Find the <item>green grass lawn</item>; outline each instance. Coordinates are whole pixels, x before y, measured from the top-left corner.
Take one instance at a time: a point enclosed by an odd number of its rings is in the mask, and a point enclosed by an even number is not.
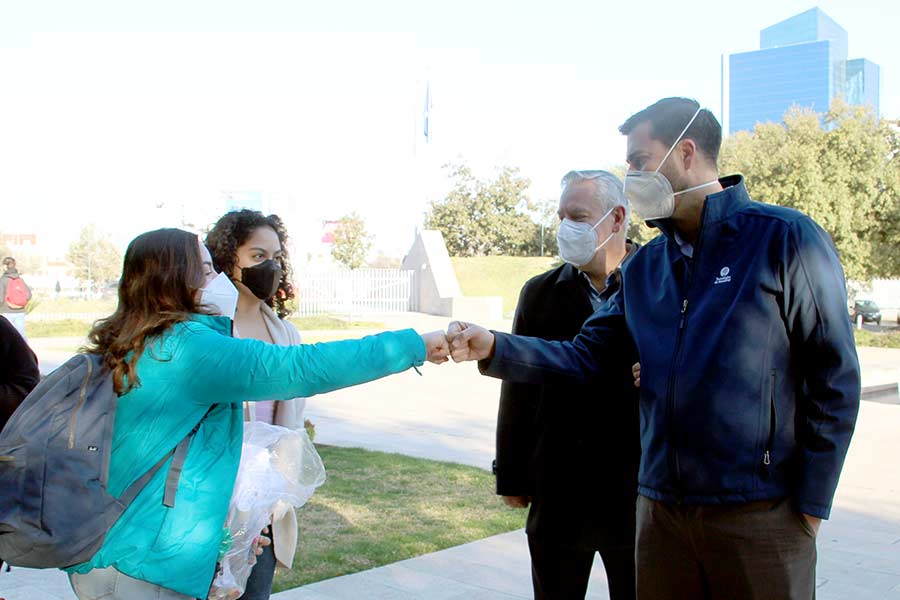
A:
[[[32,338],[59,337],[85,337],[88,333],[91,327],[91,323],[73,319],[67,319],[51,321],[38,321],[26,319],[25,329],[27,337]]]
[[[886,348],[896,348],[900,349],[900,329],[889,331],[876,332],[863,329],[863,330],[854,329],[854,333],[857,346],[879,347]]]
[[[45,295],[36,295],[29,305],[29,312],[40,313],[97,313],[110,314],[115,310],[117,303],[117,299],[113,297],[102,299],[88,300],[69,298],[64,298],[54,299]]]
[[[328,315],[313,315],[315,316],[297,317],[290,317],[287,319],[301,331],[318,330],[370,329],[384,329],[385,325],[381,322],[361,321],[349,320]]]
[[[512,318],[521,288],[528,279],[546,271],[557,264],[556,259],[551,257],[524,257],[488,256],[486,257],[459,257],[451,258],[452,263],[464,295],[469,296],[501,296],[503,300],[504,317]]]
[[[274,590],[279,591],[325,579],[369,569],[524,527],[526,512],[506,508],[494,493],[494,478],[490,473],[473,467],[355,449],[318,446],[328,473],[328,480],[299,512],[299,543],[293,571],[276,574]]]

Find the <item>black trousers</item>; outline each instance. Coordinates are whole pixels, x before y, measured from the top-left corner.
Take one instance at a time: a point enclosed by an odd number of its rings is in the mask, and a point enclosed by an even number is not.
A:
[[[529,536],[528,540],[531,557],[534,596],[536,600],[584,600],[595,553],[599,552],[606,572],[609,585],[610,600],[635,600],[635,550],[633,545],[606,546],[595,549],[587,549]]]
[[[637,504],[636,566],[637,572],[637,598],[643,600],[812,600],[815,596],[816,545],[814,532],[788,499],[761,501],[731,505],[705,506],[670,505],[639,496]]]

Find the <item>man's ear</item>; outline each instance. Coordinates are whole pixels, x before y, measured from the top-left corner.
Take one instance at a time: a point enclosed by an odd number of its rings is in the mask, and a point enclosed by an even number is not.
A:
[[[678,151],[682,158],[683,165],[685,170],[688,170],[692,168],[700,158],[696,144],[693,140],[688,138],[680,141]]]
[[[626,214],[625,207],[618,205],[614,207],[612,215],[613,215],[614,221],[613,230],[615,234],[624,229]]]

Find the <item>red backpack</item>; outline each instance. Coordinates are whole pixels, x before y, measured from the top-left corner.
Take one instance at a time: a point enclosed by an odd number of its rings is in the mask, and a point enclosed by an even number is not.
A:
[[[5,296],[5,303],[12,309],[20,309],[25,307],[28,301],[28,291],[27,287],[21,278],[9,278]]]

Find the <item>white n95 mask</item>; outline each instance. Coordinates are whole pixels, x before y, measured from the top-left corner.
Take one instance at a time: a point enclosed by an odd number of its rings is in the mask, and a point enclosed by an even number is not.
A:
[[[611,233],[603,242],[598,244],[596,229],[614,210],[610,209],[592,226],[586,223],[578,222],[567,219],[561,221],[557,234],[557,239],[560,259],[577,267],[585,265],[590,262],[596,252],[608,243],[616,233]]]
[[[238,291],[226,274],[223,272],[217,275],[207,286],[201,289],[200,303],[221,315],[234,319],[239,295]]]
[[[668,218],[674,214],[675,204],[674,197],[698,189],[715,184],[718,180],[707,182],[678,192],[674,192],[670,182],[659,170],[683,137],[702,109],[699,107],[663,158],[656,170],[652,171],[643,171],[631,170],[626,173],[623,186],[623,192],[635,212],[645,221]]]

